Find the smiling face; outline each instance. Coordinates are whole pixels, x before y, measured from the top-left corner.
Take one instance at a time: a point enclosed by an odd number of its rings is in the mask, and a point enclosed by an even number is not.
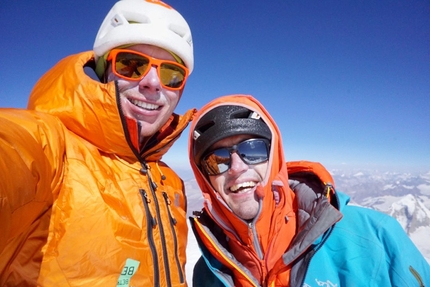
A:
[[[170,90],[162,86],[158,75],[156,67],[153,66],[147,74],[140,80],[126,80],[115,75],[110,68],[108,75],[108,81],[117,80],[120,97],[120,101],[122,111],[125,117],[138,121],[141,126],[141,132],[140,136],[141,140],[145,137],[151,136],[161,129],[161,128],[167,121],[173,112],[178,103],[182,90]],[[144,44],[134,45],[126,48],[129,50],[134,50],[148,55],[155,58],[165,60],[175,61],[174,57],[167,51],[161,48]]]
[[[256,189],[258,184],[263,181],[265,175],[268,167],[268,161],[253,165],[249,165],[242,161],[242,160],[237,153],[232,153],[230,168],[222,174],[209,176],[209,180],[212,186],[220,195],[227,204],[237,216],[245,220],[252,220],[257,214],[259,207],[258,199],[256,193]],[[212,150],[223,147],[230,147],[236,144],[253,137],[249,135],[238,135],[225,138],[214,144],[209,150]]]

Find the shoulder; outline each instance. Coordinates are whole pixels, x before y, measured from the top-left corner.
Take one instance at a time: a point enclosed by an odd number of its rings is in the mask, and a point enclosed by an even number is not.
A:
[[[384,257],[387,249],[398,250],[398,242],[405,242],[406,246],[411,245],[408,236],[396,219],[384,213],[372,209],[354,205],[346,204],[341,207],[341,212],[344,216],[340,221],[336,223],[328,239],[328,243],[344,247],[359,253],[364,252],[371,254],[375,257],[379,256]]]
[[[344,216],[334,227],[331,235],[329,241],[333,244],[346,247],[359,253],[364,252],[371,255],[375,260],[377,257],[386,258],[387,262],[399,260],[401,258],[403,260],[423,257],[420,253],[400,224],[396,219],[388,215],[378,211],[353,205],[348,205],[343,208],[342,212]]]
[[[344,215],[345,222],[355,221],[357,223],[354,225],[359,225],[358,222],[363,228],[380,229],[390,229],[403,230],[397,220],[391,216],[382,212],[369,208],[353,205],[348,204],[343,208],[342,212]]]
[[[407,236],[400,224],[396,219],[384,213],[372,209],[354,205],[345,205],[342,209],[343,218],[336,225],[335,229],[340,229],[346,231],[350,234],[378,241],[383,237],[388,237]]]
[[[55,144],[58,146],[63,143],[64,135],[66,129],[65,127],[58,117],[42,112],[32,110],[16,109],[0,109],[0,123],[2,123],[2,132],[5,136],[1,137],[9,140],[13,139],[16,142],[22,141],[24,145],[34,141],[38,143],[42,146]]]
[[[339,278],[340,282],[360,282],[364,278],[370,282],[374,282],[374,286],[381,286],[388,282],[392,283],[397,286],[412,286],[413,282],[417,283],[414,272],[422,278],[428,278],[429,272],[429,266],[425,259],[402,228],[395,218],[381,212],[374,210],[352,205],[347,205],[342,208],[343,217],[333,228],[324,244],[317,252],[313,261],[320,263],[329,260],[333,266],[329,269],[331,273],[330,278]],[[326,274],[319,273],[318,269],[312,268],[310,278],[315,278]],[[338,268],[342,268],[342,273],[337,272]]]
[[[375,227],[379,224],[399,225],[397,221],[392,217],[382,212],[373,209],[360,206],[356,205],[350,203],[350,197],[342,192],[336,191],[336,198],[337,198],[340,210],[344,216],[343,221],[359,220],[364,223],[368,223]]]

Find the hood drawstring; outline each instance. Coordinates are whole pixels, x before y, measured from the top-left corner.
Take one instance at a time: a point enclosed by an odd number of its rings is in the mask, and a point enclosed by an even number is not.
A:
[[[160,169],[158,162],[160,161],[156,161],[155,163],[158,170],[161,175],[161,180],[166,180],[166,177],[161,170],[161,167]]]

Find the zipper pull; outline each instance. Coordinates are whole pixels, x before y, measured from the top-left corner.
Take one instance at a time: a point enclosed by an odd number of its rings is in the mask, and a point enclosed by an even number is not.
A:
[[[149,197],[146,191],[142,189],[140,189],[140,192],[142,196],[144,199],[144,203],[145,209],[147,213],[148,217],[150,217],[151,223],[153,228],[155,228],[157,226],[157,222],[155,218],[153,217],[151,213],[148,205],[153,201],[149,198]]]
[[[171,210],[171,201],[168,196],[166,192],[163,191],[162,193],[166,203],[168,210],[169,217],[170,217],[173,224],[176,225],[177,221],[173,216],[173,214]]]
[[[151,200],[148,196],[147,192],[145,191],[143,191],[143,195],[145,199],[146,203],[150,204],[151,202]]]

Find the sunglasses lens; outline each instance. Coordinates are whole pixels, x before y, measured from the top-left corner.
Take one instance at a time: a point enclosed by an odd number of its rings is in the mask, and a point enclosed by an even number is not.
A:
[[[215,175],[220,174],[228,170],[230,165],[230,153],[228,149],[226,148],[222,148],[214,151],[207,155],[203,160],[203,165],[206,171],[209,175]]]
[[[168,63],[164,63],[159,67],[160,71],[160,79],[163,85],[172,88],[177,88],[181,87],[185,79],[186,71],[181,67],[180,66]]]
[[[115,69],[118,74],[126,78],[138,78],[145,74],[149,66],[149,59],[143,56],[135,54],[125,52],[121,52],[117,54],[115,61]]]
[[[245,163],[250,164],[257,164],[266,161],[268,158],[268,148],[265,141],[260,139],[255,139],[257,140],[248,140],[241,143],[237,146],[237,151],[240,156]]]
[[[242,142],[230,148],[222,148],[215,150],[211,152],[203,158],[202,163],[203,166],[208,175],[217,175],[225,172],[230,168],[231,156],[231,152],[237,152],[241,159],[247,164],[251,165],[260,163],[264,162],[268,160],[269,152],[269,143],[267,140],[259,139],[250,139]]]

